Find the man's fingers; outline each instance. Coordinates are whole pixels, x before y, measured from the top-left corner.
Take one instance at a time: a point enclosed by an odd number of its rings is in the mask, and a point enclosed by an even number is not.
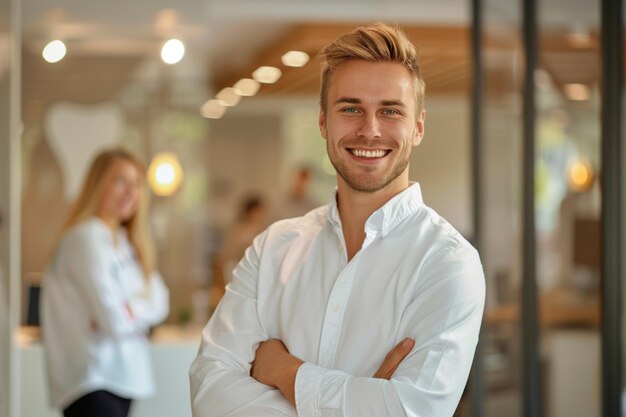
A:
[[[377,371],[374,375],[374,378],[390,379],[393,374],[401,362],[406,357],[413,347],[415,342],[409,338],[405,338],[388,353]]]

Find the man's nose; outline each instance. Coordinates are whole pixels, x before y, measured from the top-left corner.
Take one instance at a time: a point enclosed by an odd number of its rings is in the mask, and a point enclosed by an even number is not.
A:
[[[381,137],[380,123],[375,114],[364,116],[361,120],[358,131],[356,132],[358,136],[368,139]]]

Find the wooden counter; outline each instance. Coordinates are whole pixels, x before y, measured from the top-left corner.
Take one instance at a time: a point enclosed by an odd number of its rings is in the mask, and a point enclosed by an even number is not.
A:
[[[541,298],[539,304],[539,323],[542,328],[567,327],[583,327],[598,328],[600,325],[600,304],[596,301],[585,303],[566,303],[555,300],[555,297],[549,296]],[[512,322],[516,322],[520,320],[520,304],[510,304],[490,308],[485,311],[485,324],[490,325]]]

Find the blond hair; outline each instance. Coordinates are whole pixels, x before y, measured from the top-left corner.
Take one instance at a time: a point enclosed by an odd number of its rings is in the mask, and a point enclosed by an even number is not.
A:
[[[119,160],[130,162],[141,174],[141,190],[135,214],[129,219],[121,223],[127,230],[129,241],[134,248],[146,280],[155,271],[155,264],[153,243],[147,222],[148,202],[148,193],[144,183],[145,166],[139,157],[124,148],[106,150],[97,155],[91,164],[79,195],[72,207],[64,225],[63,232],[67,230],[88,218],[95,215],[102,197],[105,177],[115,162]]]
[[[321,51],[319,56],[322,63],[320,101],[323,111],[327,112],[327,104],[329,84],[332,73],[342,64],[350,60],[361,60],[375,63],[382,62],[398,63],[404,65],[412,75],[416,97],[417,112],[421,112],[424,107],[425,85],[417,55],[414,45],[409,41],[403,30],[398,27],[380,23],[358,28],[352,32],[341,36]]]

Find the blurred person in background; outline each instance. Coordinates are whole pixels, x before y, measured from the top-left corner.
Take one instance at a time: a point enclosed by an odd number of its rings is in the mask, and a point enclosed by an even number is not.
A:
[[[62,410],[65,417],[124,417],[128,415],[132,400],[146,398],[156,391],[147,335],[150,328],[166,319],[169,309],[169,293],[155,266],[153,244],[147,223],[148,196],[145,184],[145,166],[134,154],[122,149],[112,149],[99,154],[91,165],[79,196],[70,212],[53,258],[44,277],[42,295],[42,333],[47,367],[50,399],[53,406]]]
[[[310,196],[310,192],[312,177],[312,171],[309,167],[303,166],[298,169],[293,178],[288,191],[286,195],[274,202],[272,217],[274,221],[282,219],[298,217],[303,215],[319,206]]]
[[[241,204],[238,217],[235,223],[228,231],[221,249],[214,260],[214,277],[210,292],[211,311],[215,308],[224,294],[226,285],[231,281],[232,272],[237,263],[241,260],[246,250],[251,244],[256,236],[262,232],[268,224],[267,208],[262,198],[258,196],[253,195],[244,199]]]

